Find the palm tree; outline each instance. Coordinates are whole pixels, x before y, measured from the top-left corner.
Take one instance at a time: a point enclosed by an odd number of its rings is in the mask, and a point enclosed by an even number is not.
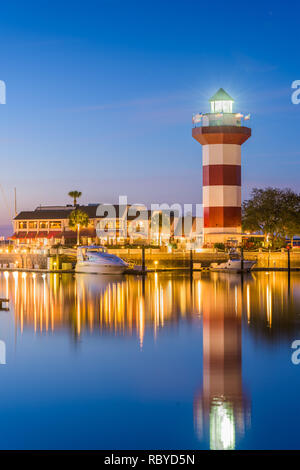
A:
[[[71,191],[67,194],[72,198],[73,198],[74,202],[74,206],[78,205],[77,204],[77,199],[81,197],[82,193],[82,192],[75,190]]]
[[[77,231],[77,245],[80,245],[80,229],[83,227],[87,227],[89,223],[89,218],[87,213],[79,209],[76,209],[71,212],[69,216],[69,226],[72,230]]]

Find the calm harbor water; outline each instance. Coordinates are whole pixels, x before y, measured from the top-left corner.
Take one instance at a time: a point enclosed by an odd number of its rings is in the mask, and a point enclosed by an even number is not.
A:
[[[300,273],[292,273],[289,282],[287,273],[255,273],[243,277],[218,273],[195,274],[193,281],[185,274],[150,274],[143,282],[141,278],[80,275],[69,275],[2,272],[0,276],[0,296],[9,298],[9,311],[0,311],[0,417],[0,449],[37,449],[253,449],[300,448],[298,425],[300,409],[300,366],[292,363],[292,342],[300,337]]]

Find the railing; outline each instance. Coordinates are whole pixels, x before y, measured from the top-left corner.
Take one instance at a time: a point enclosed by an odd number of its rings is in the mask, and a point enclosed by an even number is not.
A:
[[[193,121],[194,127],[218,126],[237,126],[239,127],[243,125],[247,125],[247,121],[249,120],[249,116],[244,117],[244,116],[238,113],[209,113],[201,115],[199,114],[193,117]]]

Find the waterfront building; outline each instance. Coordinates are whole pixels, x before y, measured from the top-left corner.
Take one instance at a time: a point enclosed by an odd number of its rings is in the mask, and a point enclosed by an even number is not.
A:
[[[243,114],[233,112],[234,100],[221,88],[210,100],[211,109],[210,113],[198,114],[193,117],[194,127],[191,134],[202,146],[203,185],[204,243],[210,245],[215,243],[240,244],[242,239],[241,224],[241,146],[251,135],[251,129],[243,124],[243,119],[248,120],[250,114],[244,118]]]
[[[76,243],[76,232],[69,228],[69,215],[77,208],[69,204],[65,206],[40,206],[32,211],[22,211],[13,219],[14,233],[11,238],[17,244],[39,245],[38,246],[48,245]],[[89,217],[89,227],[81,229],[81,236],[84,241],[88,243],[93,241],[96,236],[96,230],[94,222],[96,214],[97,205],[89,205],[85,206],[76,206],[87,213]]]
[[[181,218],[173,211],[156,210],[152,211],[141,205],[120,205],[98,204],[90,204],[81,206],[68,205],[64,206],[40,206],[32,211],[22,211],[13,219],[14,233],[11,239],[18,245],[51,246],[59,244],[66,245],[76,244],[77,232],[69,228],[69,216],[76,208],[88,214],[89,218],[88,226],[80,230],[81,243],[86,244],[99,243],[103,245],[140,244],[166,245],[172,242],[185,246],[192,243],[196,246],[200,246],[202,241],[202,220],[193,216],[187,229],[180,230],[180,224],[185,225]]]

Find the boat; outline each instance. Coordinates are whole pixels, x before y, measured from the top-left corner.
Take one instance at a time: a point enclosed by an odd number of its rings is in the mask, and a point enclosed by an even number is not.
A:
[[[254,260],[242,260],[240,254],[235,251],[229,252],[229,260],[220,264],[216,263],[211,263],[209,270],[215,272],[230,272],[234,273],[245,272],[249,272],[257,262]]]
[[[86,246],[81,246],[77,248],[77,261],[75,271],[77,273],[100,274],[112,274],[116,275],[123,274],[128,267],[128,263],[127,263],[116,255],[110,254],[107,251],[103,246],[97,245],[90,245]]]
[[[240,272],[249,272],[253,267],[256,263],[256,261],[244,260],[243,263],[243,267],[242,269],[242,264],[240,259],[236,259],[232,260],[230,258],[227,262],[221,263],[220,264],[216,263],[211,263],[210,266],[210,271],[217,272],[231,272],[235,273]]]

